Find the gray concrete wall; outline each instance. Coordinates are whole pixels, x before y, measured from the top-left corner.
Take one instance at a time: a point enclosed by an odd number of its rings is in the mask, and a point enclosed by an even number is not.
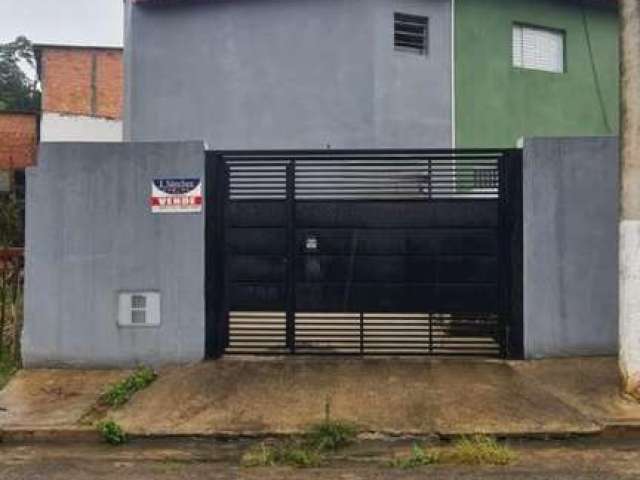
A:
[[[587,355],[616,354],[618,337],[617,307],[618,291],[617,262],[618,180],[618,140],[613,137],[592,137],[588,138],[546,138],[526,139],[524,145],[523,185],[524,241],[524,322],[525,354],[527,358]]]
[[[417,147],[450,147],[451,140],[451,5],[449,0],[240,0],[200,2],[169,6],[132,6],[128,0],[125,18],[125,139],[137,141],[203,139],[216,148],[300,148]],[[429,16],[429,55],[423,56],[393,50],[393,12]]]
[[[183,362],[202,359],[204,355],[204,214],[151,214],[149,204],[152,179],[160,177],[201,177],[204,183],[204,155],[202,142],[183,143],[107,144],[41,144],[38,165],[27,172],[26,262],[25,317],[22,351],[24,364],[29,367],[62,365],[85,366],[107,366]],[[117,322],[117,292],[122,290],[153,290],[161,293],[161,325],[157,327],[118,327]]]

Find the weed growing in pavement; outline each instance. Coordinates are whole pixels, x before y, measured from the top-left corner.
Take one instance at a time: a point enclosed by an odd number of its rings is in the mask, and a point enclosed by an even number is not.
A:
[[[148,367],[140,366],[133,373],[123,380],[111,386],[100,398],[100,403],[113,407],[119,407],[127,403],[136,392],[145,388],[151,384],[157,377],[156,372]]]
[[[438,463],[440,459],[440,455],[438,451],[432,449],[428,450],[414,442],[411,451],[410,456],[394,458],[391,462],[391,466],[397,468],[410,469],[433,464]]]
[[[268,466],[287,465],[301,467],[310,467],[319,465],[324,459],[326,454],[337,451],[355,440],[357,433],[357,428],[353,424],[343,421],[331,419],[330,399],[326,399],[325,408],[325,417],[323,421],[311,426],[302,437],[295,439],[290,439],[282,443],[270,445],[264,442],[245,453],[242,460],[243,466]]]
[[[507,446],[498,442],[495,438],[483,435],[476,435],[468,437],[461,437],[455,441],[451,450],[446,453],[444,460],[448,462],[471,465],[506,465],[516,460],[517,456],[515,452]]]
[[[498,442],[495,438],[483,435],[475,435],[458,438],[450,447],[434,448],[426,449],[416,444],[412,446],[411,454],[407,457],[394,458],[390,463],[391,467],[407,469],[414,468],[426,465],[437,464],[489,465],[507,465],[516,460],[517,456],[515,452],[507,446]]]
[[[319,450],[301,441],[290,440],[282,444],[276,445],[269,445],[264,442],[244,454],[242,460],[243,465],[249,467],[265,467],[285,465],[299,467],[303,468],[317,466],[323,461],[323,455]]]
[[[119,445],[123,444],[127,442],[127,436],[122,427],[112,420],[109,420],[98,423],[97,427],[104,440],[108,443],[112,445]]]
[[[350,423],[342,421],[329,419],[311,426],[307,435],[307,440],[310,445],[321,451],[335,451],[353,442],[357,434],[357,430],[355,426]]]
[[[311,426],[306,436],[309,444],[322,451],[334,451],[347,445],[355,439],[357,434],[357,430],[356,426],[348,422],[337,420],[332,420],[331,415],[331,400],[328,396],[325,401],[324,412],[324,420]]]

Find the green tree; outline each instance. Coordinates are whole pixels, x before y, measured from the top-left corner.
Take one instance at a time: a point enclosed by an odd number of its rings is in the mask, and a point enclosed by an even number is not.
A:
[[[16,199],[14,194],[2,194],[0,197],[0,249],[22,245],[23,231],[22,227],[20,207]]]
[[[0,110],[38,111],[40,107],[40,94],[37,80],[31,80],[21,67],[22,64],[35,70],[35,56],[32,44],[25,36],[19,36],[12,42],[0,44]]]

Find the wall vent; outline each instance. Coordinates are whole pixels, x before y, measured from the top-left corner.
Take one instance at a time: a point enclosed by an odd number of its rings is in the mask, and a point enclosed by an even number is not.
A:
[[[394,49],[402,51],[409,52],[421,55],[426,55],[428,51],[428,18],[420,16],[412,15],[401,13],[394,13]]]
[[[160,323],[160,294],[157,292],[120,292],[118,295],[118,325],[123,326],[158,326]]]

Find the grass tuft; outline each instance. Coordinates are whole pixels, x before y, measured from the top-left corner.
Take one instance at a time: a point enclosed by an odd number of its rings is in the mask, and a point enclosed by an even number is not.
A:
[[[98,423],[97,427],[104,440],[108,443],[112,445],[119,445],[123,444],[127,442],[127,436],[122,427],[112,420],[109,420]]]
[[[242,460],[242,464],[247,467],[267,467],[287,465],[302,468],[306,468],[319,465],[323,459],[321,452],[307,444],[303,442],[295,441],[289,441],[279,445],[268,445],[264,442],[244,454]]]
[[[412,447],[410,455],[407,457],[394,458],[391,462],[391,466],[395,468],[408,469],[416,468],[427,465],[431,465],[440,462],[440,453],[434,450],[428,450],[414,443]]]
[[[8,382],[13,374],[18,370],[18,366],[14,359],[12,355],[7,352],[2,351],[0,354],[0,389],[1,391]]]
[[[319,450],[324,451],[328,450],[333,451],[337,450],[353,442],[357,434],[357,429],[353,424],[342,421],[328,419],[320,423],[311,426],[307,435],[307,439],[310,445]]]
[[[327,418],[322,422],[311,426],[307,433],[300,438],[288,440],[284,442],[270,445],[264,442],[246,452],[242,459],[242,464],[247,467],[288,465],[302,468],[317,466],[324,460],[326,453],[334,452],[350,443],[356,438],[357,430],[354,425],[341,421],[334,421]]]
[[[123,380],[111,386],[100,398],[101,404],[116,408],[121,406],[128,402],[136,392],[145,388],[151,384],[157,377],[156,372],[148,367],[140,366],[133,373]]]
[[[470,465],[506,465],[516,460],[517,456],[515,452],[507,446],[498,442],[495,438],[483,435],[476,435],[468,437],[463,437],[455,441],[452,448],[446,455],[448,461],[455,463]]]

